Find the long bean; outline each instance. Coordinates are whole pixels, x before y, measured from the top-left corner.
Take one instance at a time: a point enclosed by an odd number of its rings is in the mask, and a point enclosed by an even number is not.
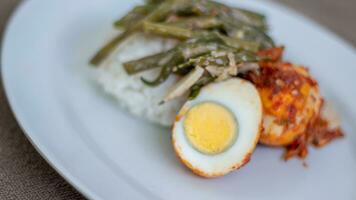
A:
[[[188,99],[191,100],[197,97],[199,94],[201,90],[201,88],[210,83],[214,81],[215,79],[215,78],[209,75],[206,75],[204,76],[197,82],[191,87],[190,92],[188,96]]]
[[[145,0],[147,4],[159,4],[165,1],[166,0]]]
[[[192,58],[194,58],[210,52],[216,50],[219,46],[213,43],[211,44],[204,43],[202,42],[200,43],[186,43],[179,45],[173,49],[169,52],[167,54],[165,58],[164,57],[165,61],[161,66],[162,68],[160,73],[156,79],[152,80],[151,81],[144,78],[140,79],[146,84],[150,86],[156,86],[164,82],[169,76],[173,71],[174,67]],[[130,62],[142,63],[142,66],[144,66],[144,64],[141,59],[136,61],[132,61]],[[134,69],[129,69],[132,70]]]
[[[166,52],[162,52],[152,55],[135,60],[123,63],[124,68],[126,72],[130,75],[138,73],[142,71],[165,66],[169,61],[171,59],[172,51],[171,49],[170,51]]]
[[[98,51],[90,61],[91,64],[96,66],[97,65],[98,65],[113,52],[120,43],[130,35],[133,30],[128,30],[120,34],[115,37],[108,43],[103,47],[102,47],[100,51]]]
[[[136,23],[141,20],[145,17],[157,7],[156,5],[152,4],[148,4],[144,5],[134,7],[129,13],[128,13],[123,17],[120,19],[114,22],[114,26],[117,28],[122,28],[126,29],[134,23]]]
[[[192,58],[185,62],[173,68],[173,72],[177,72],[178,74],[182,73],[180,71],[184,70],[193,66],[199,66],[203,67],[212,66],[221,67],[225,67],[229,65],[230,59],[228,58],[228,54],[231,53],[234,57],[234,59],[237,64],[246,62],[249,63],[254,62],[258,62],[260,59],[257,55],[252,52],[246,51],[237,51],[233,52],[225,50],[218,50],[207,54],[205,54],[198,57]]]
[[[215,41],[218,38],[227,45],[237,49],[245,49],[251,51],[257,52],[259,48],[259,43],[252,40],[248,41],[237,37],[236,38],[230,37],[225,36],[216,32],[217,33],[212,33],[202,34],[198,32],[191,31],[191,30],[174,26],[166,24],[155,23],[149,22],[145,22],[144,25],[144,30],[149,33],[156,34],[167,37],[171,37],[184,40],[189,39],[193,37],[201,37],[203,38],[210,34],[211,35],[215,37]]]
[[[201,0],[207,2],[205,3],[209,5],[209,7],[213,7],[220,17],[223,16],[229,18],[234,21],[241,22],[248,25],[254,26],[261,29],[261,30],[265,30],[267,29],[267,25],[264,16],[260,14],[250,11],[242,9],[230,7],[218,2],[207,0]]]
[[[209,44],[211,47],[215,45],[215,50],[217,46],[239,50],[245,50],[255,52],[260,49],[270,48],[275,46],[273,41],[265,32],[267,28],[265,16],[255,12],[239,8],[234,8],[209,0],[146,0],[146,5],[137,6],[121,19],[115,22],[115,26],[124,29],[124,32],[114,38],[109,42],[91,59],[90,63],[94,65],[98,65],[107,57],[128,37],[136,32],[144,32],[157,35],[179,39],[183,41],[178,52],[182,53],[183,59],[182,63],[186,62],[188,58],[205,54],[212,48],[202,48],[202,44]],[[165,58],[168,54],[167,52],[128,62],[124,64],[126,71],[131,74],[156,67],[166,67],[166,65],[154,65],[155,62]]]
[[[234,38],[238,38],[247,41],[252,41],[260,44],[260,49],[264,49],[271,48],[275,47],[274,41],[265,33],[256,28],[252,27],[244,26],[240,26],[242,27],[238,27],[230,33],[230,37]]]
[[[186,67],[181,67],[187,65],[187,60],[203,55],[208,54],[212,51],[220,50],[223,51],[237,51],[237,49],[228,45],[224,43],[224,40],[221,39],[219,35],[213,34],[203,34],[198,37],[192,39],[178,45],[174,48],[168,51],[149,56],[136,60],[134,60],[124,63],[124,67],[128,74],[134,74],[139,72],[157,67],[165,67],[172,57],[170,56],[174,53],[179,56],[183,56],[183,62],[175,65],[173,72],[177,72],[181,74],[187,73],[181,69],[186,69]],[[233,42],[225,41],[231,43]],[[247,50],[243,52],[248,52]]]
[[[214,17],[208,16],[202,16],[198,17],[189,17],[179,18],[176,20],[172,22],[168,22],[166,23],[167,25],[179,27],[184,28],[191,30],[211,29],[213,29],[220,28],[222,25],[221,21]]]
[[[173,52],[171,55],[171,60],[170,58],[166,65],[162,67],[161,71],[157,78],[153,80],[148,80],[142,77],[141,78],[141,79],[146,85],[151,86],[156,86],[162,83],[166,80],[167,80],[170,75],[172,72],[172,68],[177,64],[183,61],[185,59],[178,53],[180,52]]]
[[[126,30],[122,33],[115,37],[100,50],[90,61],[91,64],[96,66],[97,65],[101,64],[103,60],[109,56],[116,48],[118,46],[129,36],[138,30],[140,30],[142,26],[142,24],[145,20],[150,21],[158,21],[163,18],[167,15],[169,14],[171,3],[170,1],[165,1],[161,4],[148,15],[139,21],[133,24],[130,28]]]
[[[208,43],[200,41],[196,43],[183,43],[178,45],[172,49],[166,52],[163,52],[156,54],[144,57],[139,59],[126,62],[123,65],[125,69],[128,74],[135,74],[140,72],[158,67],[163,67],[167,65],[170,61],[174,55],[179,56],[183,56],[183,60],[187,60],[193,57],[199,56],[205,53],[209,53],[209,52],[217,49],[219,45],[212,43]]]
[[[259,13],[244,9],[238,8],[233,9],[236,10],[237,10],[245,15],[249,21],[249,23],[265,31],[267,30],[266,17],[263,15]]]
[[[151,33],[167,37],[171,37],[184,40],[193,37],[194,33],[194,32],[188,29],[186,29],[178,27],[165,24],[155,23],[147,21],[146,20],[143,24],[143,30],[147,33]]]

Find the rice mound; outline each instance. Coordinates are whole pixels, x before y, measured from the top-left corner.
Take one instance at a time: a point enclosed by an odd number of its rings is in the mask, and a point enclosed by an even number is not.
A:
[[[184,97],[173,100],[161,105],[158,104],[163,98],[171,87],[177,82],[178,77],[172,75],[162,84],[156,87],[151,87],[144,84],[140,79],[142,77],[151,80],[158,76],[160,69],[154,69],[146,71],[133,75],[128,75],[123,67],[122,63],[166,50],[172,48],[176,43],[174,40],[164,39],[151,36],[147,36],[142,34],[135,34],[122,44],[110,58],[101,66],[97,69],[96,76],[97,81],[102,87],[104,91],[116,98],[120,106],[122,107],[135,116],[141,117],[151,122],[164,126],[170,126],[174,123],[175,116],[185,101]]]

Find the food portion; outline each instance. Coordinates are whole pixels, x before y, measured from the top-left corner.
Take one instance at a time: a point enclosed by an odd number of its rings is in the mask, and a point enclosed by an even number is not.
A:
[[[210,84],[203,88],[200,94],[194,100],[188,101],[182,107],[177,116],[173,128],[173,133],[172,138],[175,151],[180,160],[195,173],[201,176],[208,177],[213,177],[220,176],[239,168],[248,162],[259,139],[262,116],[262,106],[258,92],[253,84],[245,80],[237,78],[227,80]]]
[[[333,140],[343,136],[340,126],[329,113],[325,114],[329,109],[320,93],[318,84],[307,68],[283,60],[284,47],[277,46],[268,34],[268,28],[265,16],[258,13],[240,8],[231,7],[211,0],[147,0],[145,4],[137,6],[113,25],[121,32],[107,44],[91,59],[90,63],[97,67],[98,81],[105,91],[115,97],[123,108],[135,115],[157,124],[170,127],[173,125],[172,132],[173,147],[179,159],[196,174],[205,177],[215,177],[224,175],[243,166],[249,161],[257,142],[268,146],[285,148],[284,160],[293,157],[306,158],[309,146],[321,147]]]
[[[305,132],[308,124],[311,121],[318,115],[322,100],[316,81],[312,79],[307,69],[284,62],[260,62],[260,70],[257,72],[252,72],[246,75],[246,78],[256,85],[262,99],[264,111],[263,126],[263,130],[261,135],[260,142],[269,145],[274,145],[278,146],[283,145],[288,145]]]

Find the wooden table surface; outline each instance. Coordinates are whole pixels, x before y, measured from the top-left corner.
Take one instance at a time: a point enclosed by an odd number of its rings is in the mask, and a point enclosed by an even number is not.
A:
[[[77,192],[58,175],[35,150],[23,134],[12,114],[7,101],[3,90],[2,83],[0,83],[0,180],[0,199],[26,199],[30,200],[41,199],[64,199],[68,200],[77,199],[85,199]],[[323,25],[356,46],[356,0],[274,0],[294,9]],[[0,39],[2,35],[6,23],[9,17],[15,8],[21,1],[19,0],[0,0]]]

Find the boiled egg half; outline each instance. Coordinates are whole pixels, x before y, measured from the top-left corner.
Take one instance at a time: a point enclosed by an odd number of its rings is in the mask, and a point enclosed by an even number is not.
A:
[[[199,95],[193,100],[187,101],[183,106],[177,116],[173,128],[173,133],[172,140],[175,151],[181,162],[198,175],[205,177],[214,177],[221,176],[241,167],[249,161],[252,153],[255,148],[259,138],[262,116],[262,106],[259,94],[254,85],[245,80],[237,78],[232,78],[225,81],[212,83],[202,88]]]

